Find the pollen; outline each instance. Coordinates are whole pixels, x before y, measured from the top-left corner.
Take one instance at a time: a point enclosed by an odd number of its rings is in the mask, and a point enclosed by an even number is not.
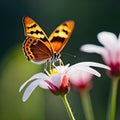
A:
[[[55,68],[53,69],[51,69],[50,72],[50,76],[55,75],[53,74],[58,74],[59,72],[59,70]]]

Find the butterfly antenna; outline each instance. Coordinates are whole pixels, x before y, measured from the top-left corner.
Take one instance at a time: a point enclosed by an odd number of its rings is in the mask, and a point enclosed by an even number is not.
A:
[[[62,53],[64,54],[71,57],[76,58],[78,56],[74,55],[67,53]]]

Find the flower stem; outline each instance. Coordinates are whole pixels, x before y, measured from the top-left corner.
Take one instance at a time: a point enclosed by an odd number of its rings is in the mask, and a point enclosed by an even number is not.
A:
[[[74,116],[73,115],[72,111],[68,102],[66,95],[62,95],[62,99],[68,113],[70,120],[75,120]]]
[[[84,112],[86,119],[87,120],[94,120],[93,109],[92,111],[92,106],[90,98],[88,91],[84,91],[82,92],[81,93],[81,99],[83,107]]]
[[[112,91],[111,96],[111,100],[108,107],[110,108],[107,110],[109,110],[108,115],[108,120],[115,120],[116,106],[116,105],[117,91],[119,78],[117,77],[116,77],[112,79],[112,89],[111,93]]]

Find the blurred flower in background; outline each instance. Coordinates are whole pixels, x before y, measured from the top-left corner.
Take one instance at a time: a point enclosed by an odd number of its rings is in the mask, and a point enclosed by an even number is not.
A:
[[[111,90],[112,89],[109,96],[110,102],[108,102],[109,104],[108,103],[107,119],[114,120],[116,116],[116,106],[117,96],[118,84],[120,77],[120,34],[118,37],[114,34],[110,32],[107,32],[103,31],[105,32],[100,32],[97,36],[98,39],[101,44],[103,44],[104,47],[99,46],[90,44],[83,45],[81,48],[81,50],[87,52],[92,53],[96,53],[101,55],[105,64],[109,66],[112,69],[109,71],[107,71],[108,75],[111,77],[112,81],[112,86]]]
[[[106,65],[108,65],[111,69],[111,71],[108,71],[109,75],[112,76],[120,76],[120,35],[119,35],[118,39],[116,35],[110,32],[101,32],[97,35],[98,41],[102,44],[103,44],[104,47],[90,44],[83,45],[80,49],[85,52],[94,53],[100,54],[102,57]]]
[[[88,72],[82,71],[78,71],[80,72],[76,72],[76,74],[72,75],[70,80],[72,85],[73,85],[73,87],[79,91],[89,90],[91,88],[92,82],[91,81],[93,77],[93,75]]]

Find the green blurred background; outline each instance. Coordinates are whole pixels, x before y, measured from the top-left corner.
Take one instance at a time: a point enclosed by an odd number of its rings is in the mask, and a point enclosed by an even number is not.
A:
[[[72,64],[81,61],[96,61],[102,63],[102,59],[99,55],[83,53],[78,49],[82,44],[91,43],[100,45],[97,40],[96,36],[98,32],[105,31],[109,31],[114,33],[118,35],[120,31],[120,0],[57,0],[18,0],[20,1],[12,0],[0,0],[0,24],[1,28],[0,33],[0,65],[1,69],[0,70],[0,120],[63,120],[69,120],[67,113],[63,104],[59,96],[55,96],[48,91],[41,90],[40,87],[36,89],[28,100],[23,104],[22,99],[23,92],[19,93],[18,91],[21,84],[34,74],[40,72],[44,66],[40,65],[36,65],[27,61],[23,53],[22,49],[22,45],[25,38],[23,29],[22,20],[22,16],[29,16],[36,20],[46,33],[49,36],[56,26],[66,20],[72,19],[76,22],[74,31],[68,43],[65,47],[62,53],[62,59],[65,64],[70,63]],[[106,112],[108,101],[109,92],[111,84],[110,80],[106,75],[104,70],[96,69],[103,74],[101,78],[94,77],[92,90],[90,92],[94,111],[96,120],[105,120],[106,116]],[[80,96],[78,92],[71,88],[71,90],[68,96],[69,101],[76,119],[77,120],[85,120],[85,119],[81,103]],[[117,109],[116,120],[120,120],[120,87],[118,88]],[[76,55],[76,58],[66,55],[68,53],[72,55]]]

